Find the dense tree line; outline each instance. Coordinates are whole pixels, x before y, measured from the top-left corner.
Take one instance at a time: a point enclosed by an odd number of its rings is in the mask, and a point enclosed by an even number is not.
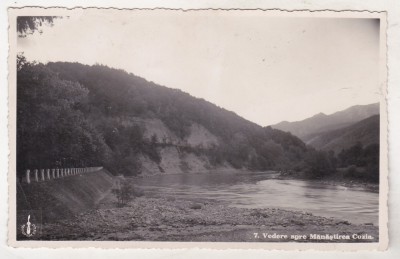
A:
[[[306,178],[315,179],[342,177],[343,179],[356,180],[378,183],[379,181],[379,144],[371,144],[364,147],[360,142],[347,149],[342,149],[342,151],[336,155],[333,151],[324,151],[316,150],[309,147],[304,156],[304,159],[293,167],[294,170],[298,172],[302,172]]]
[[[357,143],[351,147],[347,149],[343,149],[338,155],[338,166],[342,168],[347,168],[345,176],[349,178],[357,178],[366,180],[374,182],[379,182],[379,144],[371,144],[364,147],[361,143]]]

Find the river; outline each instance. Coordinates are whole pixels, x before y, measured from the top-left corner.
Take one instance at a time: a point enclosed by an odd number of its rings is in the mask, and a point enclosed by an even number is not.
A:
[[[230,206],[246,208],[278,208],[290,210],[309,212],[320,216],[337,218],[357,224],[372,223],[378,226],[378,207],[379,195],[359,187],[345,187],[337,185],[330,185],[317,182],[300,180],[289,180],[277,179],[278,174],[273,172],[246,173],[214,173],[160,175],[135,179],[135,184],[142,188],[146,196],[155,197],[173,197],[179,199],[185,199],[197,201],[206,200],[216,200]]]

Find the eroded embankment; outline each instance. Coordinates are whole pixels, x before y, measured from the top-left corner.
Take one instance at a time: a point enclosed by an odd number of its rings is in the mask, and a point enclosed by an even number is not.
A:
[[[26,217],[26,213],[36,217],[38,221],[49,222],[60,219],[69,218],[73,215],[95,207],[98,202],[110,191],[114,183],[114,178],[105,168],[100,171],[66,177],[43,182],[33,182],[30,184],[22,183],[17,185],[17,211],[18,217]]]

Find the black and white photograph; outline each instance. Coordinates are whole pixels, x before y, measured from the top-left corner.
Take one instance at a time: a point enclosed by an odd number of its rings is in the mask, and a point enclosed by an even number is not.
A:
[[[10,70],[15,70],[15,80],[10,82],[11,110],[10,130],[15,139],[11,146],[10,177],[15,199],[11,239],[26,244],[42,241],[133,241],[191,243],[278,243],[369,244],[375,247],[387,245],[387,132],[385,32],[385,16],[381,13],[340,14],[327,11],[314,13],[253,10],[199,10],[137,9],[125,10],[86,8],[62,9],[21,8],[12,10],[10,32],[15,36]]]

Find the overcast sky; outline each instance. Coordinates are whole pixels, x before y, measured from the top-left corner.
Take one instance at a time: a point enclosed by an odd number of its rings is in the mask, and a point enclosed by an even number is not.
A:
[[[321,112],[329,114],[354,105],[379,102],[378,81],[379,35],[379,21],[370,19],[316,18],[283,18],[254,15],[239,16],[227,13],[223,15],[206,15],[201,12],[180,12],[164,11],[162,15],[153,15],[139,11],[121,12],[116,15],[103,10],[103,13],[87,12],[82,15],[72,15],[67,19],[55,19],[53,27],[44,27],[42,34],[37,33],[18,39],[18,51],[23,51],[28,60],[34,60],[42,62],[55,61],[69,61],[90,64],[98,63],[125,70],[146,79],[171,88],[177,88],[232,111],[249,120],[264,126],[277,123],[284,120],[289,121],[301,120]]]

